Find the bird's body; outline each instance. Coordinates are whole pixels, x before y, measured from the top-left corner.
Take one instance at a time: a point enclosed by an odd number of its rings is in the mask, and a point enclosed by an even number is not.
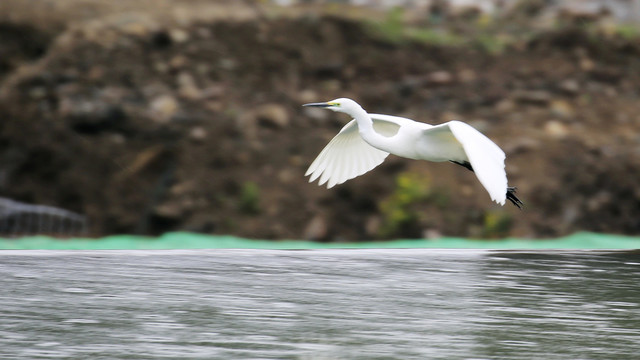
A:
[[[465,166],[474,172],[493,200],[502,205],[508,199],[519,207],[523,204],[514,194],[516,188],[508,188],[504,162],[505,154],[495,143],[472,127],[460,121],[452,121],[435,126],[396,116],[376,114],[369,114],[353,100],[343,98],[324,103],[313,103],[304,105],[327,108],[334,111],[343,112],[353,117],[329,143],[316,158],[307,171],[306,175],[311,175],[310,182],[320,178],[319,185],[327,183],[328,188],[368,172],[383,162],[389,154],[412,159],[440,162],[449,161]]]

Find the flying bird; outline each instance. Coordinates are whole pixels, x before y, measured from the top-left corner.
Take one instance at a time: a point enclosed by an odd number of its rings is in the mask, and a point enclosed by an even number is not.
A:
[[[305,104],[302,106],[323,108],[348,114],[354,119],[345,125],[320,153],[310,166],[305,175],[310,176],[309,183],[319,178],[319,185],[327,184],[329,188],[366,173],[382,163],[389,154],[412,159],[439,162],[448,161],[462,166],[472,171],[489,194],[492,200],[503,206],[507,199],[520,209],[524,204],[515,196],[516,188],[508,186],[505,168],[505,153],[490,139],[468,124],[458,121],[451,121],[438,125],[432,125],[397,116],[367,113],[359,104],[349,98],[340,98],[327,102]]]

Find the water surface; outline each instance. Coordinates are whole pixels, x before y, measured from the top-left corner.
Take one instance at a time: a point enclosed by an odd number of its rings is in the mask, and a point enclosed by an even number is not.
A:
[[[373,250],[308,250],[304,251],[258,250],[79,251],[7,251],[0,253],[0,358],[7,359],[335,359],[637,359],[640,353],[640,254],[629,251],[519,251],[404,249]]]

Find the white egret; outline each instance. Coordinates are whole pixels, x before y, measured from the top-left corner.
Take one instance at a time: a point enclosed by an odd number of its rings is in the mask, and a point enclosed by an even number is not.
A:
[[[305,175],[310,177],[309,183],[319,178],[319,185],[326,183],[329,188],[366,173],[382,163],[386,157],[390,154],[412,159],[438,162],[449,161],[465,167],[474,172],[494,202],[504,205],[506,198],[519,208],[524,204],[515,196],[516,187],[508,187],[504,161],[505,153],[490,139],[471,126],[459,121],[451,121],[435,126],[395,116],[368,113],[355,101],[345,98],[340,98],[328,102],[304,104],[303,106],[318,107],[348,114],[353,118],[327,145],[309,167]]]

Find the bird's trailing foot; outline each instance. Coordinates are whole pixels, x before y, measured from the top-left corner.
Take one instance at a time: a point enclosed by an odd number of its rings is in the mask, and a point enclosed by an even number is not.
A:
[[[521,210],[524,205],[524,204],[515,194],[515,193],[517,189],[516,187],[507,187],[507,189],[506,198],[510,201],[517,207]],[[473,172],[475,172],[473,168],[469,162],[467,161],[455,161],[451,160],[451,162],[464,167]]]
[[[507,191],[506,195],[507,199],[513,203],[514,205],[520,209],[522,209],[522,206],[524,206],[523,202],[515,195],[515,193],[517,189],[516,187],[507,187]]]

